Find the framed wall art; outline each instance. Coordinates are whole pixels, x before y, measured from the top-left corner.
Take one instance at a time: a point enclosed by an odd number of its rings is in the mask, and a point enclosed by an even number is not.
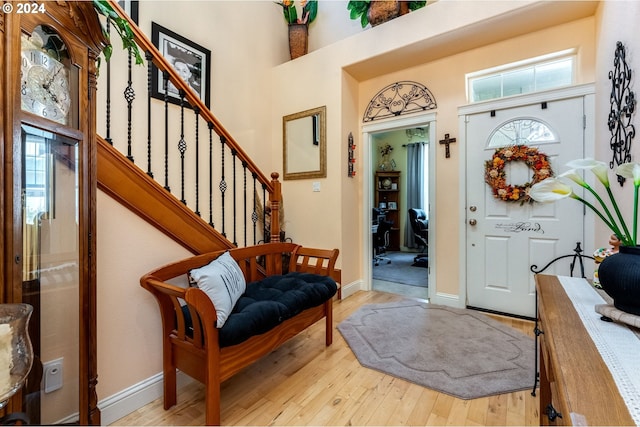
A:
[[[139,23],[139,1],[135,0],[122,0],[117,2],[132,20],[137,24]]]
[[[152,21],[152,42],[180,75],[198,95],[208,108],[210,106],[210,84],[211,52],[202,46]],[[164,100],[165,94],[162,72],[154,66],[152,77],[152,97]],[[181,103],[178,90],[172,83],[168,81],[167,90],[168,101],[177,104]]]

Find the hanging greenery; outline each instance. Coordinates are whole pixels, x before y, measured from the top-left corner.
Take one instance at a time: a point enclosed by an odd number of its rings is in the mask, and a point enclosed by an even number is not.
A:
[[[134,35],[128,21],[118,15],[107,0],[93,0],[93,4],[96,11],[107,18],[118,33],[123,43],[123,49],[128,50],[135,56],[135,64],[143,64],[144,62],[138,46],[135,41]],[[113,50],[113,46],[110,44],[102,51],[106,61],[110,60]],[[103,26],[103,33],[107,39],[109,39],[109,35]]]

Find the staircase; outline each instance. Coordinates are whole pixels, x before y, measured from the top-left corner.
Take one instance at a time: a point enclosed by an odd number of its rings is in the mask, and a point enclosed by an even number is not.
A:
[[[277,172],[267,177],[249,157],[198,96],[115,1],[109,1],[110,5],[131,27],[135,41],[145,59],[144,65],[136,65],[132,52],[118,49],[120,38],[105,20],[105,25],[115,47],[111,61],[102,64],[99,77],[98,122],[99,133],[97,155],[98,185],[100,189],[159,230],[195,254],[232,247],[247,246],[270,241],[279,241],[281,188]],[[178,97],[172,97],[168,89],[172,83],[178,91]]]

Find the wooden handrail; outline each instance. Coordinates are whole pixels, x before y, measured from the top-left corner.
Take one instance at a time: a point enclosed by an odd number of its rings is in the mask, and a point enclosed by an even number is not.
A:
[[[126,14],[117,1],[109,0],[110,4],[116,13],[129,24],[135,41],[139,48],[144,51],[158,69],[167,75],[172,84],[184,94],[184,98],[194,109],[198,109],[201,118],[210,124],[212,130],[222,139],[227,146],[255,178],[263,187],[268,194],[271,218],[269,242],[278,242],[280,238],[280,225],[278,220],[282,202],[281,185],[278,179],[280,175],[276,172],[271,173],[271,179],[264,174],[209,109],[191,87],[179,75],[173,67],[131,18]]]
[[[128,22],[133,32],[135,41],[143,51],[151,54],[154,65],[162,71],[167,73],[170,80],[178,90],[182,90],[185,94],[185,98],[191,106],[198,108],[201,116],[208,122],[212,124],[214,130],[219,136],[223,137],[232,150],[236,151],[238,157],[242,162],[246,162],[248,169],[255,174],[260,183],[264,185],[269,193],[273,193],[274,190],[269,178],[262,172],[208,108],[195,92],[179,75],[153,44],[130,18],[119,5],[117,1],[109,0],[109,2],[118,15]]]

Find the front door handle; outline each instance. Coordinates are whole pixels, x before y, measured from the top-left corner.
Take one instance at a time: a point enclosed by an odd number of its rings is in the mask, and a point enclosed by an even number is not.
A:
[[[470,218],[469,223],[471,226],[475,226],[477,224],[477,220],[475,219],[471,219]]]

